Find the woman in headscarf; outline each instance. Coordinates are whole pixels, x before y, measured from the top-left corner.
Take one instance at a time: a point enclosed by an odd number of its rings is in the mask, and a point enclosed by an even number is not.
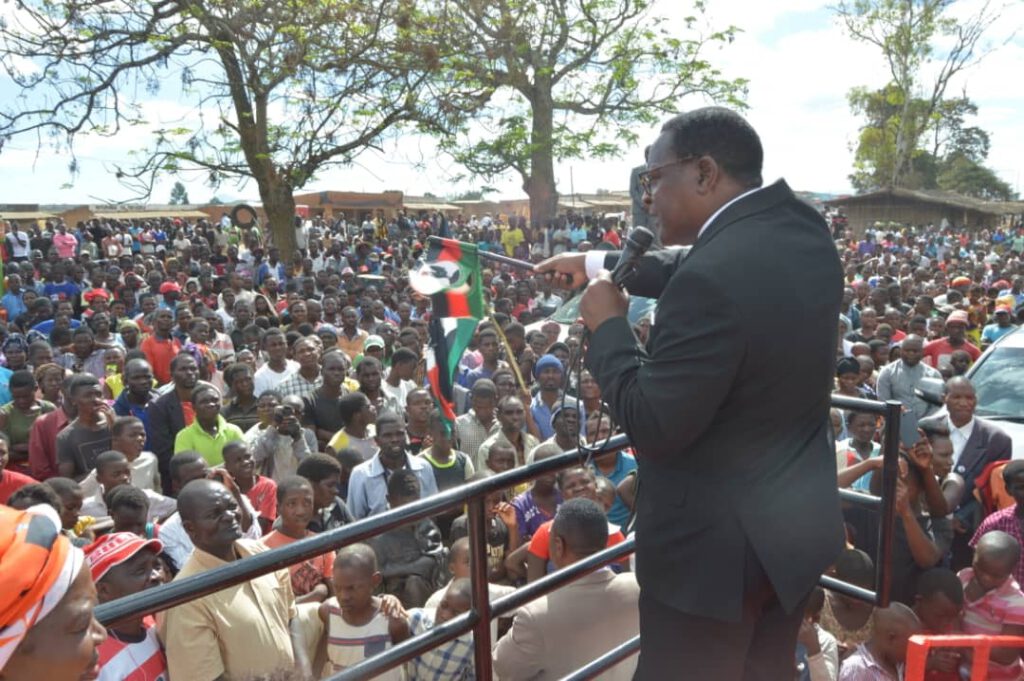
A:
[[[65,377],[65,369],[56,364],[51,362],[40,365],[35,370],[34,374],[39,390],[39,395],[42,400],[46,401],[58,406],[62,403],[63,399],[62,388]]]
[[[21,333],[13,333],[8,335],[0,347],[4,355],[6,368],[12,372],[27,368],[29,342]]]
[[[76,681],[96,678],[99,673],[97,648],[106,638],[106,631],[93,616],[97,595],[90,571],[85,565],[84,553],[60,533],[60,522],[56,511],[46,506],[34,506],[25,512],[0,506],[0,678],[4,681]]]

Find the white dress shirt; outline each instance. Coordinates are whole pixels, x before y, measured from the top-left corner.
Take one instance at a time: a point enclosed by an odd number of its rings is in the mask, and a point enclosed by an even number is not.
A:
[[[955,470],[968,440],[972,435],[975,424],[975,419],[973,418],[961,427],[957,428],[953,423],[947,414],[947,425],[953,446],[953,466]]]
[[[587,251],[585,258],[585,269],[588,279],[592,279],[596,278],[600,270],[604,268],[604,261],[608,251],[598,250]],[[764,185],[749,190],[735,197],[724,204],[709,217],[698,232],[697,239],[699,239],[717,217],[728,208],[735,203],[765,188],[768,185]]]

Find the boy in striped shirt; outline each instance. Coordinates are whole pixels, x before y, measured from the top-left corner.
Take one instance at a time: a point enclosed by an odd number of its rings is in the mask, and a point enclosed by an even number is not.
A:
[[[1012,536],[1002,531],[990,531],[977,541],[972,567],[961,570],[958,576],[964,588],[964,610],[962,623],[963,633],[979,635],[1024,635],[1024,594],[1012,575],[1020,558],[1021,546]],[[1009,681],[1024,678],[1024,674],[1018,649],[1008,648],[994,648],[991,653],[987,680],[992,681]],[[970,672],[969,660],[964,666]]]

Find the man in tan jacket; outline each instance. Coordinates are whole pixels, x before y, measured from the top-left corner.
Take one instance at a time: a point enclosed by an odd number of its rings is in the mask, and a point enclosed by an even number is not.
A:
[[[502,681],[559,679],[639,634],[638,607],[639,588],[633,574],[616,575],[607,567],[584,576],[552,593],[528,604],[516,613],[511,630],[497,642],[494,652],[494,670]],[[590,499],[578,498],[567,501],[558,510],[551,529],[551,558],[560,570],[605,548],[609,524],[602,508]],[[606,681],[629,681],[637,667],[635,656],[618,664],[600,677]]]

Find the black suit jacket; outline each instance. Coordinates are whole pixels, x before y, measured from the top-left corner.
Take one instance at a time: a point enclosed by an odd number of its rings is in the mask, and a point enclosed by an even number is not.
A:
[[[842,549],[844,538],[837,488],[834,448],[827,429],[844,273],[824,220],[780,181],[730,205],[702,234],[686,257],[678,250],[655,251],[642,259],[630,293],[659,299],[647,347],[639,347],[625,317],[608,320],[591,337],[586,361],[619,423],[628,432],[639,451],[640,489],[637,505],[638,578],[646,595],[686,613],[734,621],[741,620],[746,546],[756,554],[786,610],[795,609]],[[605,260],[609,268],[618,257],[614,253]]]
[[[981,508],[974,496],[975,480],[989,464],[1001,460],[1009,460],[1012,455],[1012,440],[1001,428],[989,421],[976,417],[972,433],[952,471],[964,477],[965,486],[960,504],[955,512],[968,528],[976,527],[978,518],[976,512]],[[947,415],[943,413],[920,420],[922,424],[927,422],[947,428]]]
[[[185,422],[180,399],[173,388],[171,391],[161,396],[151,403],[147,410],[150,429],[149,436],[149,442],[151,449],[158,459],[160,475],[164,494],[169,495],[172,490],[172,482],[170,472],[170,460],[173,455],[174,444],[177,433],[185,428]]]

